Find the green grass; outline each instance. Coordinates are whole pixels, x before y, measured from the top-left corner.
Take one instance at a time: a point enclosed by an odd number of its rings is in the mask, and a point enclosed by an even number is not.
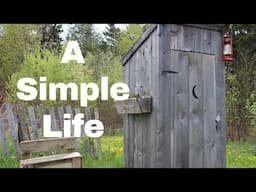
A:
[[[81,146],[81,153],[83,157],[83,168],[120,168],[124,167],[123,152],[123,136],[103,136],[101,140],[102,140],[102,159],[100,160],[91,157],[86,153],[84,148],[82,144],[83,143],[82,139],[80,140]],[[229,142],[226,149],[227,161],[227,168],[256,168],[256,144],[244,143]],[[16,159],[11,140],[8,137],[8,143],[9,155],[5,157],[2,155],[0,155],[0,168],[15,168],[19,167],[19,163]],[[2,150],[0,145],[0,154],[2,154]]]
[[[7,139],[8,151],[8,155],[6,156],[3,155],[1,143],[0,146],[0,168],[17,168],[19,167],[19,163],[16,158],[14,150],[13,143],[11,140],[12,139],[8,137]]]
[[[98,160],[89,156],[88,153],[85,153],[83,147],[84,145],[81,144],[81,153],[83,157],[83,167],[88,168],[120,168],[124,167],[123,156],[123,137],[121,136],[103,136],[101,140],[102,144],[102,159]]]
[[[86,168],[119,168],[124,167],[123,156],[123,137],[121,136],[104,136],[101,138],[102,146],[102,158],[103,159],[99,160],[95,157],[95,158],[90,157],[88,153],[86,153],[84,147],[82,139],[80,139],[80,151],[83,157],[83,167]],[[9,151],[8,156],[5,157],[3,154],[1,144],[0,147],[0,168],[17,168],[19,167],[19,163],[16,158],[11,138],[7,138],[8,144],[8,149]]]
[[[227,167],[230,168],[255,168],[256,166],[256,146],[255,144],[245,143],[229,142],[226,149],[227,161]]]

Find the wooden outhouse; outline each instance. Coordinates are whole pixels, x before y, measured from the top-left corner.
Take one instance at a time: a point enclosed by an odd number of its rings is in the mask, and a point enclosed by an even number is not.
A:
[[[201,168],[206,167],[221,168],[226,166],[225,155],[226,134],[225,119],[225,93],[224,64],[222,60],[222,54],[223,34],[221,25],[191,24],[154,24],[149,27],[142,36],[123,59],[124,75],[124,82],[129,85],[131,98],[125,101],[117,102],[117,110],[124,115],[124,146],[125,166],[139,168],[143,167],[162,168]]]

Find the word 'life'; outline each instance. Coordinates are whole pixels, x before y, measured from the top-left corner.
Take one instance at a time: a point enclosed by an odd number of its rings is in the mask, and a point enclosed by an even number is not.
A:
[[[97,120],[90,120],[85,123],[84,119],[84,115],[83,113],[79,113],[74,116],[74,120],[71,120],[71,114],[64,114],[64,132],[60,131],[53,131],[51,128],[51,115],[44,115],[43,118],[43,133],[44,137],[71,137],[71,133],[72,125],[74,128],[74,137],[81,137],[81,130],[84,129],[84,131],[85,135],[92,138],[96,138],[101,137],[104,133],[104,127],[101,121]]]

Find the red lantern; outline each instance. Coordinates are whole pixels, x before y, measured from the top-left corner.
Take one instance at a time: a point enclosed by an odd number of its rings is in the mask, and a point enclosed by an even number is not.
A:
[[[229,35],[225,34],[224,37],[223,52],[223,61],[232,61],[233,59],[233,50],[232,39]]]

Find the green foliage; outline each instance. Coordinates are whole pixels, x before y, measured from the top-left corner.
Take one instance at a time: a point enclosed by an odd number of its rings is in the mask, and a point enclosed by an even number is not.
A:
[[[93,53],[95,53],[99,51],[102,40],[98,33],[97,34],[93,27],[93,24],[74,24],[69,31],[67,38],[67,40],[74,40],[78,42],[83,55],[85,56],[88,52]]]
[[[229,142],[227,145],[226,151],[227,167],[228,168],[255,168],[256,166],[256,149],[255,145],[248,143],[244,142],[246,143]]]
[[[253,106],[256,101],[256,97],[254,96],[256,92],[256,78],[255,80],[256,72],[256,24],[235,24],[233,28],[232,33],[234,41],[233,45],[234,47],[234,60],[226,65],[226,85],[227,115],[228,135],[229,139],[236,140],[245,140],[250,137],[253,133],[255,129],[255,125],[256,119],[254,108]]]
[[[0,168],[18,168],[19,166],[19,162],[17,160],[14,149],[13,143],[10,135],[6,135],[7,139],[8,153],[6,156],[4,155],[2,150],[2,146],[0,144]]]
[[[81,151],[83,158],[83,167],[86,168],[120,168],[124,167],[123,152],[123,136],[103,136],[102,138],[101,136],[102,148],[102,159],[100,160],[93,158],[87,153],[86,154],[82,140],[83,139],[80,140],[81,146],[80,144]]]
[[[89,68],[93,70],[93,77],[94,81],[98,81],[98,83],[99,83],[102,76],[108,76],[110,85],[111,84],[123,81],[122,67],[121,62],[121,58],[117,56],[115,56],[112,52],[108,51],[106,52],[101,52],[97,54],[88,53],[85,58],[86,62],[91,67]]]
[[[0,23],[0,38],[4,37],[3,36],[3,27]]]
[[[114,46],[116,42],[119,38],[120,33],[120,29],[116,27],[115,28],[115,24],[108,24],[107,28],[106,29],[103,33],[103,34],[105,37],[106,41],[110,46]]]
[[[57,97],[56,101],[51,101],[48,99],[45,101],[40,101],[38,96],[35,100],[22,102],[22,101],[18,99],[16,94],[19,90],[17,88],[17,81],[24,77],[30,77],[35,79],[38,83],[35,87],[36,87],[39,92],[39,77],[42,76],[47,76],[47,82],[56,83],[60,82],[67,83],[72,82],[77,84],[79,89],[80,83],[84,83],[95,82],[100,86],[101,78],[103,76],[107,76],[109,80],[109,86],[117,82],[122,82],[123,77],[122,74],[122,66],[120,62],[120,57],[115,56],[109,51],[105,53],[103,52],[93,55],[92,53],[88,52],[85,58],[85,65],[78,64],[71,62],[67,64],[61,64],[62,54],[59,55],[51,52],[45,49],[46,50],[38,50],[33,53],[27,54],[24,60],[21,65],[21,70],[13,74],[12,75],[9,80],[7,86],[8,101],[11,103],[20,103],[24,105],[34,105],[43,104],[46,106],[57,106],[63,104],[70,103],[73,105],[79,106],[80,101],[71,101],[70,96],[70,90],[68,93],[68,101],[61,101],[59,97],[59,92],[57,92]],[[94,102],[89,103],[94,106],[95,102]]]
[[[35,36],[37,41],[33,41],[36,47],[31,48],[31,45],[28,51],[22,51],[22,57],[12,69],[7,65],[6,69],[10,70],[9,74],[4,81],[8,83],[7,89],[8,97],[8,101],[12,103],[20,103],[24,105],[35,105],[42,104],[46,106],[56,106],[62,104],[70,103],[73,105],[79,105],[79,101],[73,102],[70,101],[70,96],[67,102],[61,101],[57,97],[57,101],[40,101],[38,98],[30,102],[23,102],[17,99],[17,82],[20,78],[27,77],[33,77],[38,83],[40,76],[47,76],[47,82],[51,82],[55,83],[62,82],[66,83],[71,82],[77,83],[78,86],[81,82],[96,82],[100,87],[100,81],[102,76],[106,76],[109,77],[109,85],[119,82],[123,82],[123,74],[121,62],[121,54],[123,55],[127,53],[128,49],[132,47],[142,34],[148,25],[129,24],[125,30],[120,32],[113,24],[110,24],[105,33],[105,38],[109,42],[104,44],[103,37],[95,31],[92,24],[77,24],[72,26],[68,35],[68,40],[77,40],[79,44],[86,62],[84,65],[78,65],[74,63],[65,64],[60,64],[61,57],[63,52],[63,49],[58,56],[54,42],[60,42],[58,35],[61,25],[45,24],[38,25],[30,25],[35,28],[32,34],[28,39]],[[122,116],[117,114],[112,99],[108,101],[102,101],[90,102],[91,107],[96,105],[105,114],[104,118],[104,122],[108,127],[113,127],[122,123]],[[39,52],[39,46],[46,48]],[[53,35],[49,31],[55,31]],[[13,53],[17,55],[17,51]],[[37,84],[36,88],[39,90]]]
[[[21,66],[20,65],[23,61],[24,57],[24,53],[25,54],[32,51],[36,48],[38,47],[40,39],[40,35],[36,33],[38,28],[36,25],[31,25],[25,24],[27,25],[15,24],[4,24],[6,25],[2,25],[3,31],[3,35],[0,39],[0,86],[1,84],[5,84],[9,77],[15,72],[19,70]]]
[[[101,82],[100,81],[102,76],[104,76],[108,77],[109,83],[110,86],[115,83],[119,82],[123,82],[123,75],[121,62],[119,56],[115,56],[112,52],[108,51],[106,52],[101,52],[97,54],[88,53],[85,58],[86,62],[87,64],[88,62],[89,67],[92,71],[92,81],[97,83],[100,87],[101,86]],[[118,126],[122,125],[122,115],[118,114],[114,106],[114,104],[112,98],[110,97],[110,93],[108,93],[109,97],[109,101],[102,101],[98,98],[97,106],[101,112],[102,118],[102,122],[103,122],[106,129],[115,128],[117,128],[113,126]]]
[[[254,102],[252,103],[254,104],[248,105],[247,104],[248,110],[251,114],[253,118],[251,120],[251,131],[252,131],[251,135],[255,135],[256,131],[256,117],[255,119],[256,115],[256,101]],[[252,96],[253,97],[256,95],[253,93]]]
[[[121,62],[121,56],[127,53],[128,49],[132,47],[135,42],[139,39],[145,29],[145,25],[138,25],[134,24],[128,25],[127,29],[121,32],[113,24],[109,24],[106,30],[103,34],[104,38],[94,31],[93,26],[90,24],[81,25],[74,25],[70,31],[67,39],[73,40],[77,40],[80,46],[82,52],[89,67],[92,71],[92,81],[100,85],[101,76],[105,76],[109,77],[109,85],[118,82],[123,82],[123,74]],[[104,115],[103,122],[107,129],[109,130],[115,126],[121,125],[122,120],[122,116],[117,113],[112,100],[110,99],[107,101],[102,101],[98,100],[97,106]]]
[[[109,47],[112,52],[116,54],[117,54],[117,51],[116,44],[120,37],[120,29],[115,26],[115,24],[108,24],[107,28],[106,29],[103,33],[104,37],[105,37],[105,41],[104,41],[107,47]]]
[[[26,77],[30,77],[35,79],[38,83],[35,87],[36,87],[39,92],[39,77],[42,76],[47,76],[47,82],[56,83],[60,82],[67,83],[72,82],[77,84],[79,89],[80,83],[85,82],[85,83],[91,80],[91,73],[86,64],[84,65],[78,64],[71,62],[67,64],[61,64],[62,55],[57,55],[52,53],[48,50],[38,50],[33,53],[27,54],[24,60],[21,65],[22,67],[20,71],[13,74],[9,80],[7,86],[8,101],[12,103],[20,103],[24,105],[37,105],[41,103],[47,106],[54,106],[66,103],[71,103],[75,105],[79,105],[78,101],[70,102],[70,89],[68,92],[69,94],[68,101],[61,101],[59,97],[59,92],[57,93],[57,97],[56,101],[51,101],[48,99],[45,101],[40,101],[38,96],[35,100],[23,102],[17,98],[16,94],[19,90],[17,88],[17,81],[21,78]]]
[[[60,35],[63,31],[62,29],[62,25],[60,24],[39,24],[39,26],[38,33],[41,34],[41,40],[40,42],[41,48],[48,49],[52,51],[57,51],[59,54],[61,50],[61,45],[62,39],[60,36]]]
[[[120,37],[116,44],[116,45],[119,55],[124,56],[128,51],[135,43],[141,36],[143,33],[145,29],[144,25],[136,24],[129,24],[126,29],[120,32]]]

